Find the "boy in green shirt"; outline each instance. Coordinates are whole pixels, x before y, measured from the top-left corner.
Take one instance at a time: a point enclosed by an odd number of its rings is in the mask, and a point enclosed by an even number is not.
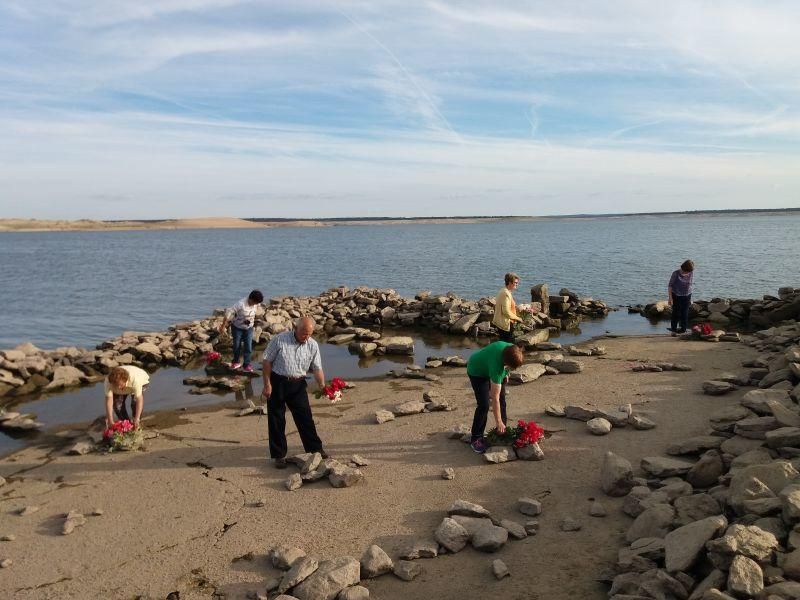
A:
[[[503,433],[506,428],[505,422],[507,418],[504,385],[510,370],[517,368],[523,363],[523,352],[517,345],[498,340],[473,354],[468,360],[467,371],[475,396],[477,404],[474,415],[471,433],[471,447],[475,452],[482,453],[486,451],[487,445],[483,438],[490,406],[493,414],[498,432]]]

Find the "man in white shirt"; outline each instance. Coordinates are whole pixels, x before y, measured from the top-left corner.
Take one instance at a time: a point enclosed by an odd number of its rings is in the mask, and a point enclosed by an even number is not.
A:
[[[221,334],[230,323],[233,346],[233,357],[230,367],[236,369],[243,367],[243,371],[252,372],[251,358],[254,324],[258,305],[263,301],[263,293],[258,290],[253,290],[247,298],[243,298],[232,307],[226,310],[225,317],[219,330]],[[243,353],[244,362],[240,364],[240,357]]]
[[[307,392],[306,375],[311,369],[319,389],[325,388],[325,378],[321,363],[319,345],[311,338],[315,325],[314,320],[310,317],[302,317],[295,322],[295,330],[281,333],[271,339],[263,355],[263,387],[262,396],[267,400],[268,416],[269,447],[270,457],[275,460],[275,468],[286,468],[287,442],[285,432],[286,419],[285,414],[286,407],[290,410],[306,452],[320,452],[324,459],[328,456],[317,433],[310,406]]]

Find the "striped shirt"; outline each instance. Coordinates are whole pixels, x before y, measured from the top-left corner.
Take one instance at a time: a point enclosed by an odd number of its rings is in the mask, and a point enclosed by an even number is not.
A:
[[[315,372],[322,369],[319,347],[317,342],[310,337],[303,343],[298,343],[293,331],[286,331],[275,336],[271,339],[263,355],[263,360],[272,363],[272,372],[287,377],[304,377],[310,369]]]

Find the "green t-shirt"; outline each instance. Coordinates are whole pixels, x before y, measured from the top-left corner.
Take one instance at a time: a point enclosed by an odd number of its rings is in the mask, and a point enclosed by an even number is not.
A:
[[[467,374],[472,376],[489,378],[493,383],[502,384],[503,380],[508,374],[509,370],[504,366],[502,353],[505,348],[514,344],[502,341],[498,341],[490,344],[477,352],[473,353],[470,357],[467,364]]]

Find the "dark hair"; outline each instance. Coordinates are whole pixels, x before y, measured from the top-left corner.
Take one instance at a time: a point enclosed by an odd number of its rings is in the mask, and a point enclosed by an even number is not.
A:
[[[261,291],[259,290],[252,290],[248,296],[248,300],[252,301],[259,304],[263,301],[263,295]]]
[[[522,365],[524,358],[522,350],[515,345],[505,347],[502,354],[504,364],[514,369]]]
[[[508,285],[515,282],[519,280],[519,276],[512,272],[510,272],[505,274],[505,285]]]
[[[682,263],[680,267],[682,271],[687,272],[692,272],[694,269],[694,264],[692,260],[687,260]]]

